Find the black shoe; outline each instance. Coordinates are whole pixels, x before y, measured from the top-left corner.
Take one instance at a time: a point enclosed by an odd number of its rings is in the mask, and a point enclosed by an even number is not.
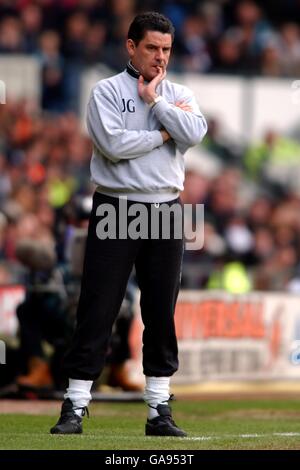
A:
[[[78,416],[75,412],[73,408],[73,402],[68,398],[62,403],[61,415],[56,425],[50,429],[50,434],[82,434],[82,417]],[[83,412],[81,413],[83,417],[87,411],[88,415],[88,408],[82,408]]]
[[[170,436],[185,437],[188,435],[176,425],[172,418],[172,414],[171,407],[167,405],[159,404],[156,409],[160,416],[154,418],[150,420],[148,419],[146,424],[145,431],[146,436]]]

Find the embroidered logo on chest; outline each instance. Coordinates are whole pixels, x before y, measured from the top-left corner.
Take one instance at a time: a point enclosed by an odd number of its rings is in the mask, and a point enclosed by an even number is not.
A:
[[[134,113],[136,109],[134,104],[134,100],[133,99],[125,100],[123,97],[122,99],[122,108],[121,112],[123,113],[124,112]]]

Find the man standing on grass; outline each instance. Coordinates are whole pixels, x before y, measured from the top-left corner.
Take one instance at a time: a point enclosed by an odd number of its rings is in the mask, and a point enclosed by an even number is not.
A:
[[[65,359],[64,368],[70,380],[58,423],[50,431],[54,434],[82,433],[82,420],[91,397],[90,391],[93,383],[102,371],[113,324],[121,305],[132,268],[135,267],[137,280],[141,291],[141,312],[144,325],[143,340],[143,369],[146,381],[144,398],[149,410],[145,435],[170,436],[187,436],[173,421],[169,404],[170,394],[169,388],[170,378],[178,368],[178,352],[174,321],[174,313],[179,288],[183,249],[183,236],[175,237],[175,228],[178,224],[178,211],[172,211],[168,227],[170,236],[166,238],[163,234],[165,227],[160,227],[159,236],[151,237],[151,211],[158,211],[162,205],[172,209],[180,205],[179,194],[183,189],[184,173],[184,154],[188,148],[199,143],[207,131],[207,126],[190,89],[165,79],[174,35],[173,25],[167,18],[155,11],[137,15],[130,26],[126,45],[130,60],[124,72],[97,83],[92,92],[88,106],[87,123],[94,147],[91,165],[92,180],[97,184],[90,218],[77,320],[77,326],[72,347]],[[136,205],[148,211],[147,227],[140,227],[148,232],[149,237],[119,236],[119,229],[124,220],[121,203],[125,198],[128,211],[125,217],[129,228]],[[100,229],[107,213],[116,215],[109,225],[115,229],[104,236]]]

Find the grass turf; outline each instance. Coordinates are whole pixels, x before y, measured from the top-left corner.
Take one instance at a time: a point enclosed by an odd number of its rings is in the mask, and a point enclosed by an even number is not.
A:
[[[174,438],[144,437],[145,406],[141,403],[136,404],[128,403],[103,403],[93,404],[90,408],[91,419],[84,418],[84,435],[61,436],[50,435],[49,430],[56,420],[58,415],[47,415],[3,414],[0,418],[0,449],[12,450],[16,449],[49,450],[53,449],[114,450],[148,449],[153,450],[240,449],[300,449],[300,400],[241,400],[179,401],[173,404],[174,416],[178,424],[188,432],[188,438]]]

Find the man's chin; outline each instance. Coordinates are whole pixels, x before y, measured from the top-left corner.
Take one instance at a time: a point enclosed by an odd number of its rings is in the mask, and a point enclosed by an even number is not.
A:
[[[151,72],[147,74],[143,75],[145,80],[147,81],[151,81],[153,79],[157,76],[159,72],[152,71],[154,72]]]

